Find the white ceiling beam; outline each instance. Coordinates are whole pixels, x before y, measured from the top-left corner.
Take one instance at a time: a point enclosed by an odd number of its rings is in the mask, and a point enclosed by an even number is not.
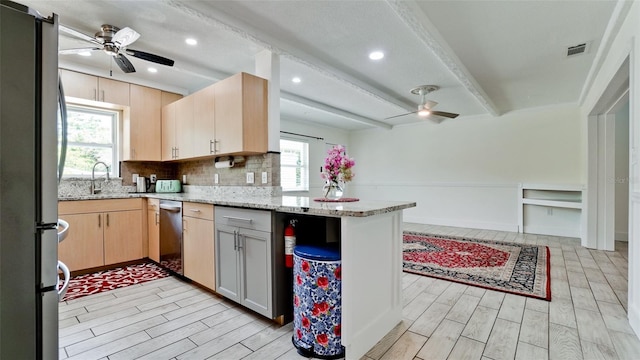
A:
[[[284,91],[281,91],[281,99],[289,101],[318,110],[322,111],[353,121],[368,125],[385,129],[392,129],[392,125],[345,111],[319,102]]]
[[[477,100],[490,114],[497,116],[501,113],[493,102],[442,37],[439,32],[420,7],[415,0],[385,0],[389,6],[406,26],[414,33],[417,38],[425,44],[433,53],[449,70],[457,79]]]
[[[312,69],[327,77],[340,82],[363,94],[373,97],[379,101],[391,104],[412,112],[415,108],[415,103],[405,101],[384,92],[341,69],[290,45],[270,35],[263,29],[259,29],[239,19],[219,10],[214,14],[205,14],[201,11],[193,8],[194,2],[174,0],[165,0],[166,5],[209,24],[222,28],[279,55],[287,57]],[[208,7],[216,7],[216,2],[205,2]]]

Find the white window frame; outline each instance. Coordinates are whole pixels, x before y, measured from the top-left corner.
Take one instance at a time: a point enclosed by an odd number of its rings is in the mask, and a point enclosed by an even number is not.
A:
[[[76,142],[68,141],[67,146],[68,148],[72,146],[84,146],[102,148],[111,148],[112,150],[109,176],[113,178],[117,178],[117,170],[119,162],[118,149],[118,137],[121,112],[117,110],[80,105],[71,103],[67,103],[67,112],[72,110],[77,112],[90,113],[111,116],[112,120],[111,129],[112,127],[111,141],[111,145],[86,142]],[[63,178],[86,177],[90,177],[90,174],[85,175],[75,174],[67,174],[63,172]],[[104,168],[100,167],[100,174],[104,174]]]
[[[281,184],[283,192],[305,192],[309,191],[309,179],[310,175],[309,154],[309,143],[310,142],[294,138],[285,137],[281,137],[280,140],[281,164]],[[288,141],[300,143],[306,145],[306,159],[303,164],[297,165],[288,165],[283,163],[282,158],[283,150],[282,141]],[[294,188],[289,187],[285,187],[283,180],[284,168],[289,168],[300,169],[302,173],[301,175],[303,183],[299,186]]]

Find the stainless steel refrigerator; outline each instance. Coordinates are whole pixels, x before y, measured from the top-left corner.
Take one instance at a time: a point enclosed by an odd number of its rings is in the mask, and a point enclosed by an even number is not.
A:
[[[27,7],[5,0],[0,0],[0,263],[0,359],[58,359],[58,289],[57,183],[58,141],[57,137],[58,87],[58,20],[56,15],[43,17]]]

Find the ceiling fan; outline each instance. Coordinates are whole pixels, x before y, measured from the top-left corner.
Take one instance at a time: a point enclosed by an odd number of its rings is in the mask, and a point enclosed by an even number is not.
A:
[[[411,114],[416,114],[423,118],[431,117],[433,116],[443,118],[455,118],[459,116],[459,114],[447,112],[439,111],[435,111],[431,109],[439,103],[426,99],[426,95],[439,89],[439,86],[433,85],[423,85],[414,88],[410,90],[412,94],[419,95],[421,96],[421,101],[418,106],[418,110],[411,112],[393,116],[383,119],[386,120],[391,119]],[[444,119],[432,119],[439,123]]]
[[[58,54],[76,54],[88,51],[101,50],[112,56],[115,62],[124,73],[131,73],[136,71],[133,65],[125,56],[125,54],[148,61],[168,66],[173,66],[174,61],[164,57],[141,51],[127,48],[127,46],[136,41],[141,35],[129,27],[120,29],[112,25],[104,24],[101,28],[94,36],[90,36],[68,27],[61,25],[58,29],[78,38],[94,44],[95,47],[60,50]]]

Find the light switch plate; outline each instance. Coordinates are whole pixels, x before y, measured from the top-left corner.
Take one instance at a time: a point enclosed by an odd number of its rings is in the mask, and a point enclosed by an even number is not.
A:
[[[254,182],[254,173],[252,172],[247,172],[246,177],[246,182],[249,184],[253,184]]]
[[[132,181],[134,184],[137,183],[137,179],[139,176],[139,174],[132,174]]]
[[[219,174],[215,173],[214,176],[214,184],[218,184],[219,182]]]
[[[266,184],[268,181],[268,176],[267,172],[262,172],[261,178],[262,182],[262,184]]]

